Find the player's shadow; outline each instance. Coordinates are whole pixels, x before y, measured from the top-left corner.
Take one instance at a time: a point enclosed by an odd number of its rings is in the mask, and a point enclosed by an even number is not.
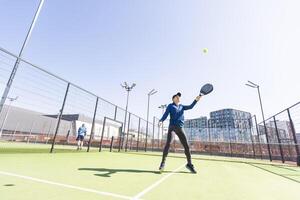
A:
[[[143,173],[160,174],[162,174],[158,171],[145,170],[129,169],[117,169],[99,168],[80,168],[77,170],[84,171],[91,171],[96,172],[98,173],[94,174],[95,176],[106,177],[111,177],[111,175],[118,173],[132,173],[136,174]],[[180,171],[178,172],[172,172],[175,173],[189,173],[187,172]],[[165,171],[162,173],[173,173],[170,171]]]

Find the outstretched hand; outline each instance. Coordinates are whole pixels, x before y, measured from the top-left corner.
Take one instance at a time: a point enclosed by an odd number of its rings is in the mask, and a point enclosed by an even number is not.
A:
[[[163,123],[163,122],[160,121],[158,124],[159,127],[162,127]]]
[[[202,96],[197,96],[195,100],[198,101],[200,100]]]

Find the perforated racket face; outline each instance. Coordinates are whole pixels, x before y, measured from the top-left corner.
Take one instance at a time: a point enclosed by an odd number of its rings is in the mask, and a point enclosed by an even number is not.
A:
[[[212,92],[213,90],[213,85],[211,84],[206,84],[201,88],[200,95],[206,95]]]

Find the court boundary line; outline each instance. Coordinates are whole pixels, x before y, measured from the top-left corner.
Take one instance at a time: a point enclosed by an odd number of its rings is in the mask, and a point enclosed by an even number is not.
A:
[[[131,200],[141,200],[140,198],[142,197],[149,192],[155,188],[160,184],[166,180],[168,178],[173,175],[184,167],[187,164],[183,164],[185,165],[182,165],[174,170],[170,173],[169,173],[161,178],[157,181],[152,184],[146,188],[144,190],[133,197],[132,198]]]
[[[227,162],[241,164],[256,164],[269,166],[288,167],[296,167],[296,166],[292,164],[288,164],[276,163],[275,162],[271,163],[271,162],[265,159],[263,160],[251,158],[233,157],[220,156],[216,155],[211,156],[211,155],[198,154],[194,154],[194,155],[201,156],[213,157],[214,158],[195,157],[192,158],[192,160],[210,161],[221,162]],[[131,154],[145,156],[161,157],[161,155],[157,154],[148,153],[138,152],[123,152],[121,153],[127,154]],[[168,155],[168,158],[179,158],[177,159],[185,158],[185,156],[183,153],[182,156],[170,155]],[[254,162],[256,161],[262,161],[260,162]]]
[[[15,177],[23,179],[41,183],[58,186],[75,190],[92,193],[104,196],[108,196],[117,198],[122,199],[131,200],[132,198],[133,197],[118,194],[107,192],[97,190],[93,189],[86,188],[72,185],[66,184],[61,183],[47,180],[36,178],[28,176],[21,175],[13,173],[2,171],[0,171],[0,175]]]

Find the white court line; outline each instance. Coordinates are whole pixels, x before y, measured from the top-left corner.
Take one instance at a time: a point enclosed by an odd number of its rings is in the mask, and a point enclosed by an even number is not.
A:
[[[45,180],[32,177],[20,175],[13,173],[6,172],[2,171],[0,171],[0,175],[10,176],[24,179],[29,180],[46,184],[54,185],[66,188],[88,192],[97,194],[105,196],[115,197],[117,198],[130,200],[132,197],[122,195],[106,192],[96,190],[92,189],[85,188],[71,185],[64,184],[56,182]]]
[[[170,173],[164,176],[156,182],[154,183],[150,186],[132,198],[131,200],[140,200],[141,197],[144,196],[144,195],[152,190],[168,178],[180,170],[185,166],[185,165],[186,164],[182,165],[176,169],[174,170]]]

